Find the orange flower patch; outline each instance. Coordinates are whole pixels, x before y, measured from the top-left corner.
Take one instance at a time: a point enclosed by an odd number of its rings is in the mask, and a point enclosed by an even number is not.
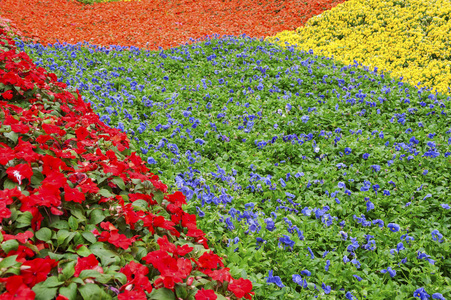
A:
[[[301,26],[310,18],[345,1],[343,0],[271,0],[209,0],[204,1],[194,0],[177,1],[173,0],[150,0],[102,3],[87,5],[75,1],[59,0],[2,0],[0,11],[2,17],[11,19],[24,34],[43,44],[59,42],[75,43],[87,41],[93,44],[109,45],[135,46],[149,49],[166,48],[188,42],[190,38],[200,38],[211,34],[230,35],[246,34],[253,37],[264,37],[285,30],[293,30]]]

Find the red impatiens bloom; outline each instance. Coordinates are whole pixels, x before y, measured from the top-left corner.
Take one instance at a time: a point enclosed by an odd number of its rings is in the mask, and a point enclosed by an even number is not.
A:
[[[16,260],[18,262],[25,262],[27,259],[35,256],[35,252],[28,247],[21,245],[19,245],[17,250],[12,250],[8,252],[7,256],[10,256],[17,255]]]
[[[139,236],[135,236],[131,238],[127,238],[125,234],[119,234],[117,229],[114,225],[109,222],[102,222],[101,224],[101,228],[105,229],[107,231],[103,231],[100,236],[99,241],[107,241],[112,244],[125,250],[129,248],[131,244],[133,244]]]
[[[217,295],[215,294],[214,290],[206,290],[203,288],[197,292],[195,296],[195,299],[198,300],[215,300],[217,299]]]
[[[153,289],[151,282],[150,283],[149,278],[143,275],[139,274],[133,274],[133,279],[129,281],[122,287],[121,286],[121,290],[127,290],[131,289],[137,291],[146,291],[149,293],[151,293]]]
[[[249,280],[241,278],[234,280],[228,285],[228,290],[232,291],[237,298],[253,299],[252,298],[251,294],[252,296],[255,292],[251,292],[252,288],[252,282]]]
[[[96,183],[93,182],[91,178],[88,178],[81,184],[79,186],[82,190],[82,192],[86,194],[87,192],[95,194],[99,191],[99,189]]]
[[[222,269],[212,271],[208,270],[208,269],[203,272],[208,275],[214,280],[215,280],[219,281],[223,283],[225,281],[229,282],[232,278],[229,271],[231,270],[228,268],[220,268]]]
[[[28,287],[32,287],[36,284],[40,282],[45,281],[51,270],[58,265],[58,262],[52,259],[48,258],[42,259],[44,258],[37,258],[32,260],[24,262],[22,266],[21,276],[23,277],[23,281]],[[30,268],[23,268],[28,266]]]
[[[83,270],[87,270],[91,269],[99,271],[101,273],[103,273],[103,270],[101,266],[99,266],[99,262],[96,258],[94,254],[90,254],[88,257],[82,258],[79,257],[77,260],[77,264],[75,266],[75,272],[73,276],[78,277]]]
[[[40,156],[40,155],[32,150],[36,148],[36,147],[29,142],[25,142],[23,141],[21,136],[20,136],[17,144],[14,149],[15,151],[15,158],[22,159],[28,162],[33,162],[37,160]]]
[[[8,146],[6,144],[0,143],[0,163],[1,165],[5,165],[11,160],[15,158],[15,153],[13,149],[12,149]]]
[[[13,98],[13,94],[11,90],[9,90],[1,94],[2,97],[7,100],[11,100]]]
[[[218,264],[220,267],[224,267],[224,265],[222,261],[222,258],[210,251],[211,252],[206,252],[201,256],[199,258],[197,262],[198,266],[201,268],[211,269],[215,269],[218,268]]]
[[[65,191],[64,199],[67,201],[72,201],[78,203],[82,203],[85,199],[85,194],[79,191],[78,188],[72,188],[67,185],[67,186],[64,187],[64,193]]]
[[[126,290],[125,292],[118,295],[118,299],[121,300],[147,300],[147,298],[146,294],[142,291],[130,291]]]
[[[7,278],[2,278],[1,280],[6,282],[6,290],[7,292],[0,295],[0,300],[15,300],[19,299],[24,300],[30,300],[35,299],[35,292],[30,289],[23,281],[23,276],[14,275]]]
[[[11,240],[16,240],[22,243],[26,243],[28,240],[34,236],[33,232],[29,231],[27,231],[23,233],[18,233],[14,235],[3,233],[3,239],[4,241]]]
[[[61,129],[59,126],[51,124],[47,124],[45,123],[41,125],[46,134],[57,134],[61,136],[65,135],[66,133],[66,131]]]
[[[12,167],[9,167],[6,171],[7,175],[8,173],[8,178],[15,182],[19,183],[21,186],[23,179],[28,179],[29,182],[31,180],[31,176],[33,176],[33,171],[30,165],[28,164],[19,164]]]
[[[168,195],[164,198],[166,199],[170,202],[178,206],[182,206],[182,204],[187,204],[186,201],[185,195],[181,192],[180,191],[176,191],[175,193]]]

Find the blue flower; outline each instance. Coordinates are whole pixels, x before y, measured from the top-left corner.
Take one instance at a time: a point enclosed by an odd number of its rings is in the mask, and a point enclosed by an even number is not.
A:
[[[448,210],[449,209],[451,208],[450,205],[446,204],[441,204],[441,207]]]
[[[325,282],[324,284],[323,282],[321,286],[323,289],[325,294],[329,294],[331,292],[331,288],[330,286],[326,286]]]
[[[430,259],[430,255],[425,254],[427,253],[423,253],[419,251],[418,250],[418,254],[417,258],[419,259],[423,259],[427,260],[430,264],[434,265],[435,263],[436,262],[432,259]]]
[[[311,276],[311,272],[308,270],[304,270],[299,273],[302,275]]]
[[[394,223],[390,223],[386,226],[390,229],[391,232],[398,232],[400,230],[400,226],[398,224]]]
[[[149,164],[157,164],[157,161],[152,157],[148,157],[147,162]]]
[[[351,148],[347,147],[344,149],[346,155],[347,155],[351,154],[352,150]]]
[[[292,277],[293,282],[297,283],[299,285],[304,288],[307,288],[308,285],[306,280],[302,278],[299,274],[293,274]]]
[[[346,188],[346,184],[343,182],[338,182],[338,187],[341,188]]]
[[[362,155],[363,159],[367,160],[369,158],[369,154],[367,153],[365,153]]]
[[[307,123],[309,119],[309,116],[307,115],[305,115],[301,117],[301,121],[304,123]]]
[[[396,271],[394,270],[390,267],[389,267],[386,269],[381,270],[381,273],[386,274],[384,273],[389,273],[390,277],[392,278],[396,276]]]
[[[285,286],[282,282],[280,277],[278,276],[273,276],[273,270],[270,270],[269,273],[268,277],[264,277],[267,278],[266,283],[273,283],[282,288],[283,287]]]
[[[443,240],[443,235],[437,230],[436,229],[431,232],[432,238],[435,241],[439,241],[441,244]]]
[[[204,217],[205,215],[205,213],[197,206],[196,205],[196,209],[198,213],[199,217]]]
[[[443,295],[439,293],[436,293],[432,294],[432,297],[433,299],[446,300],[443,296]]]
[[[428,300],[426,299],[430,298],[430,294],[429,296],[424,289],[425,288],[418,288],[418,289],[414,291],[413,296],[417,298],[420,298],[420,300]]]
[[[197,138],[196,138],[194,142],[198,144],[202,145],[206,142],[204,140]]]
[[[351,300],[357,299],[352,293],[348,291],[345,295],[346,299]]]
[[[284,245],[284,250],[286,246],[289,246],[292,250],[295,243],[293,240],[291,240],[289,236],[285,235],[282,236],[284,237],[279,238],[279,245],[282,243],[280,243],[281,241]]]
[[[363,279],[361,277],[357,275],[353,275],[353,277],[355,277],[359,282]]]
[[[325,269],[326,272],[330,271],[329,270],[330,264],[330,260],[326,260]]]
[[[272,218],[267,218],[266,220],[265,218],[266,228],[267,230],[272,231],[275,229],[275,224]]]
[[[367,201],[366,205],[367,207],[367,212],[371,210],[375,209],[375,207],[373,203],[371,201]]]

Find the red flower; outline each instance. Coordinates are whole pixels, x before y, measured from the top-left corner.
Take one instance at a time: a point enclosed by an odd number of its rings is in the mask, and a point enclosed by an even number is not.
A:
[[[169,202],[173,203],[178,206],[182,206],[182,204],[187,204],[186,201],[185,197],[183,193],[179,191],[176,191],[175,193],[168,195],[165,197]]]
[[[19,164],[13,167],[9,167],[6,172],[11,180],[20,184],[22,184],[22,180],[25,179],[31,180],[31,176],[33,176],[33,171],[29,164]]]
[[[251,292],[252,288],[252,282],[249,280],[241,278],[240,278],[236,280],[233,280],[228,286],[228,290],[229,290],[233,292],[237,298],[241,298],[243,297],[247,299],[252,299],[251,294],[253,295],[255,293]]]
[[[142,291],[130,291],[126,290],[125,292],[118,295],[118,299],[121,300],[147,300],[147,298],[146,294]]]
[[[88,257],[82,258],[79,257],[77,260],[77,264],[75,266],[75,272],[73,276],[78,277],[83,270],[87,270],[92,269],[99,271],[101,273],[103,273],[103,269],[99,266],[99,263],[94,254],[90,254]]]
[[[131,261],[131,262],[120,269],[120,272],[126,275],[128,281],[134,280],[133,279],[136,274],[147,275],[149,271],[148,267],[145,266],[140,264],[133,261]]]
[[[215,294],[214,290],[206,290],[203,288],[197,292],[195,296],[195,299],[198,300],[215,300],[217,299],[217,295]]]
[[[206,272],[205,273],[210,276],[213,280],[215,280],[219,281],[223,283],[225,281],[229,282],[232,278],[229,272],[231,270],[228,268],[222,268],[222,269]]]
[[[96,183],[93,182],[91,178],[88,178],[81,184],[79,186],[82,190],[82,192],[86,194],[87,192],[95,194],[99,191],[99,189]]]
[[[11,100],[13,98],[13,94],[11,90],[9,90],[1,94],[3,98],[7,100]]]
[[[65,135],[66,133],[66,131],[61,129],[60,127],[56,125],[48,124],[44,123],[43,125],[42,123],[42,127],[46,134],[57,134],[61,136]]]
[[[29,231],[27,231],[23,233],[14,234],[16,235],[3,234],[4,241],[11,240],[16,240],[22,243],[26,243],[28,240],[34,236],[33,232]]]
[[[24,161],[31,162],[35,161],[41,156],[32,150],[37,147],[33,145],[29,142],[24,142],[21,137],[19,137],[19,141],[14,150],[15,150],[15,157],[21,159],[26,160]]]
[[[55,299],[58,300],[69,300],[69,298],[66,298],[68,297],[61,295],[57,295],[59,296]]]
[[[23,276],[23,281],[27,286],[32,287],[38,283],[46,280],[49,274],[53,267],[56,267],[58,263],[54,260],[49,258],[44,259],[42,258],[37,258],[32,260],[24,262],[21,266],[29,266],[30,268],[21,271],[21,275]]]
[[[78,203],[83,203],[81,202],[85,201],[85,194],[79,191],[78,188],[72,188],[67,185],[67,186],[64,187],[65,196],[64,197],[65,201],[72,201]]]
[[[21,133],[24,134],[29,132],[30,128],[29,126],[22,123],[18,123],[20,124],[12,124],[11,126],[11,130],[17,133]]]
[[[0,152],[0,164],[5,165],[11,160],[15,158],[14,150],[8,147],[7,145],[0,143]]]
[[[23,283],[23,276],[14,275],[7,278],[2,279],[2,281],[6,280],[6,288],[7,292],[0,295],[0,300],[15,300],[19,299],[24,300],[30,300],[35,299],[35,292],[31,290],[28,286]]]
[[[198,266],[202,268],[210,269],[214,269],[218,268],[218,265],[222,267],[224,267],[224,265],[221,260],[222,258],[210,251],[211,252],[206,252],[201,256],[199,258],[197,262]]]

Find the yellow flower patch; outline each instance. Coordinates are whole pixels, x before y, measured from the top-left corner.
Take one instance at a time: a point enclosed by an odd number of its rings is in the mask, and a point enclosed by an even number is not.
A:
[[[451,2],[447,0],[401,0],[397,1],[381,0],[349,0],[318,16],[311,18],[304,27],[298,28],[294,31],[283,31],[265,40],[275,42],[282,46],[289,44],[296,45],[299,50],[307,51],[311,48],[317,54],[332,56],[336,59],[347,64],[352,64],[355,60],[364,65],[392,72],[392,76],[400,77],[414,85],[430,87],[440,92],[448,93],[451,85]]]

